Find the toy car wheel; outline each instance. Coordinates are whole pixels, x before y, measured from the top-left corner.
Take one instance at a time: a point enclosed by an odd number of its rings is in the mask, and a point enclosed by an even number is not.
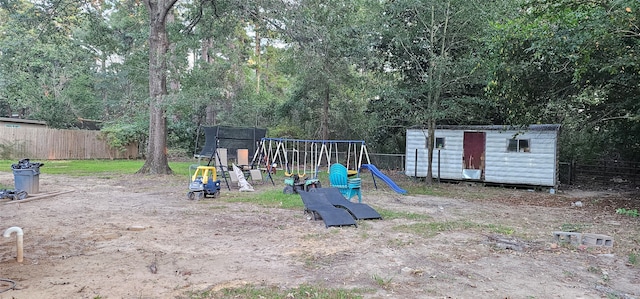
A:
[[[306,186],[306,191],[311,192],[315,192],[317,188],[321,188],[320,182],[315,182]]]
[[[315,182],[305,186],[306,191],[311,192],[315,192],[317,188],[323,188],[321,187],[320,186],[320,182]]]
[[[294,194],[295,192],[294,188],[291,186],[285,186],[283,190],[283,193],[286,194]]]
[[[312,220],[314,215],[312,214],[314,213],[307,210],[305,210],[304,213],[304,215],[308,221]]]
[[[294,188],[294,193],[296,193],[296,194],[302,191],[305,191],[305,187],[302,185],[296,185]]]
[[[201,200],[205,197],[205,193],[203,192],[198,192],[197,196],[197,200]]]
[[[187,198],[190,200],[195,200],[196,198],[195,192],[191,191],[187,193]]]
[[[19,191],[15,196],[17,200],[22,200],[26,198],[27,198],[28,194],[26,191]]]
[[[214,198],[215,198],[219,196],[220,195],[220,191],[218,190],[211,194],[213,199]]]

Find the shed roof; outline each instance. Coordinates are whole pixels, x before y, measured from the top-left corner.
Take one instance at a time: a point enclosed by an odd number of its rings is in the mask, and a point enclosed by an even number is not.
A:
[[[511,125],[440,125],[435,128],[441,130],[473,130],[480,131],[495,130],[500,131],[517,130],[540,131],[559,131],[561,124],[534,124],[530,125],[519,126]],[[414,126],[409,129],[426,129],[426,127],[422,126]]]
[[[26,119],[12,118],[4,117],[0,117],[0,122],[15,123],[31,124],[40,125],[45,125],[48,124],[44,121],[30,120]]]

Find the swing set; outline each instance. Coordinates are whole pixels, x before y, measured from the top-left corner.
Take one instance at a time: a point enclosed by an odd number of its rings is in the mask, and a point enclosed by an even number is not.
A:
[[[285,172],[285,177],[292,177],[297,176],[301,179],[309,176],[309,179],[317,180],[321,168],[325,166],[328,173],[330,164],[338,163],[346,164],[349,175],[357,175],[364,160],[366,164],[370,164],[369,155],[364,140],[310,140],[279,138],[262,138],[252,161],[252,165],[264,165],[268,170],[275,168],[279,165]],[[346,161],[341,161],[340,156],[346,154]]]

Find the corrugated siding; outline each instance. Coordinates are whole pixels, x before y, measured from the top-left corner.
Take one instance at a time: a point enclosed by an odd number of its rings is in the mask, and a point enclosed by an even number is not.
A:
[[[556,147],[557,131],[527,131],[526,133],[518,135],[517,139],[528,139],[530,143],[530,152],[507,152],[508,139],[512,138],[518,131],[489,131],[486,136],[485,169],[485,181],[497,183],[520,184],[525,184],[545,186],[554,186],[556,183]]]
[[[512,184],[521,184],[545,186],[555,186],[557,181],[556,147],[557,131],[553,130],[547,131],[528,131],[524,133],[512,131],[486,130],[485,164],[484,177],[485,182]],[[444,179],[463,180],[462,174],[463,138],[465,130],[440,129],[435,131],[436,138],[445,137],[445,148],[440,150],[440,177]],[[427,159],[426,138],[427,130],[415,129],[407,129],[406,163],[405,174],[411,176],[426,177],[428,168]],[[515,133],[520,133],[517,138],[530,140],[530,152],[507,152],[508,139],[513,137]],[[437,177],[438,158],[436,150],[433,157],[433,176]],[[418,152],[418,158],[416,164],[416,148]]]
[[[445,138],[445,147],[440,150],[440,178],[445,179],[462,179],[463,131],[447,130],[436,130],[435,134],[436,138]],[[417,130],[411,129],[407,131],[406,174],[409,176],[416,176],[415,150],[418,149],[417,177],[426,177],[428,172],[428,151],[426,148],[426,142],[427,130]],[[433,176],[437,178],[438,170],[438,152],[435,151],[433,157]]]
[[[104,159],[137,158],[138,154],[138,149],[136,144],[132,144],[126,147],[125,151],[120,151],[109,146],[105,141],[101,139],[99,131],[79,130],[61,130],[57,129],[25,127],[15,128],[0,127],[0,142],[5,150],[15,158],[46,159],[52,160],[61,159]]]
[[[413,130],[409,129],[411,130],[407,130],[406,147],[405,175],[412,176],[425,177],[427,174],[427,170],[426,166],[419,166],[426,164],[427,160],[426,138],[422,130]],[[416,169],[416,165],[419,167]],[[424,132],[426,133],[426,129]]]

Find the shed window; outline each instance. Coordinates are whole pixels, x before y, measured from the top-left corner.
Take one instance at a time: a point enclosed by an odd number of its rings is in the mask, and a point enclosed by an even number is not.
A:
[[[510,152],[530,152],[530,140],[526,139],[508,139],[508,144],[507,151]]]
[[[445,138],[441,137],[436,137],[436,141],[435,146],[436,149],[443,149],[445,146]]]

